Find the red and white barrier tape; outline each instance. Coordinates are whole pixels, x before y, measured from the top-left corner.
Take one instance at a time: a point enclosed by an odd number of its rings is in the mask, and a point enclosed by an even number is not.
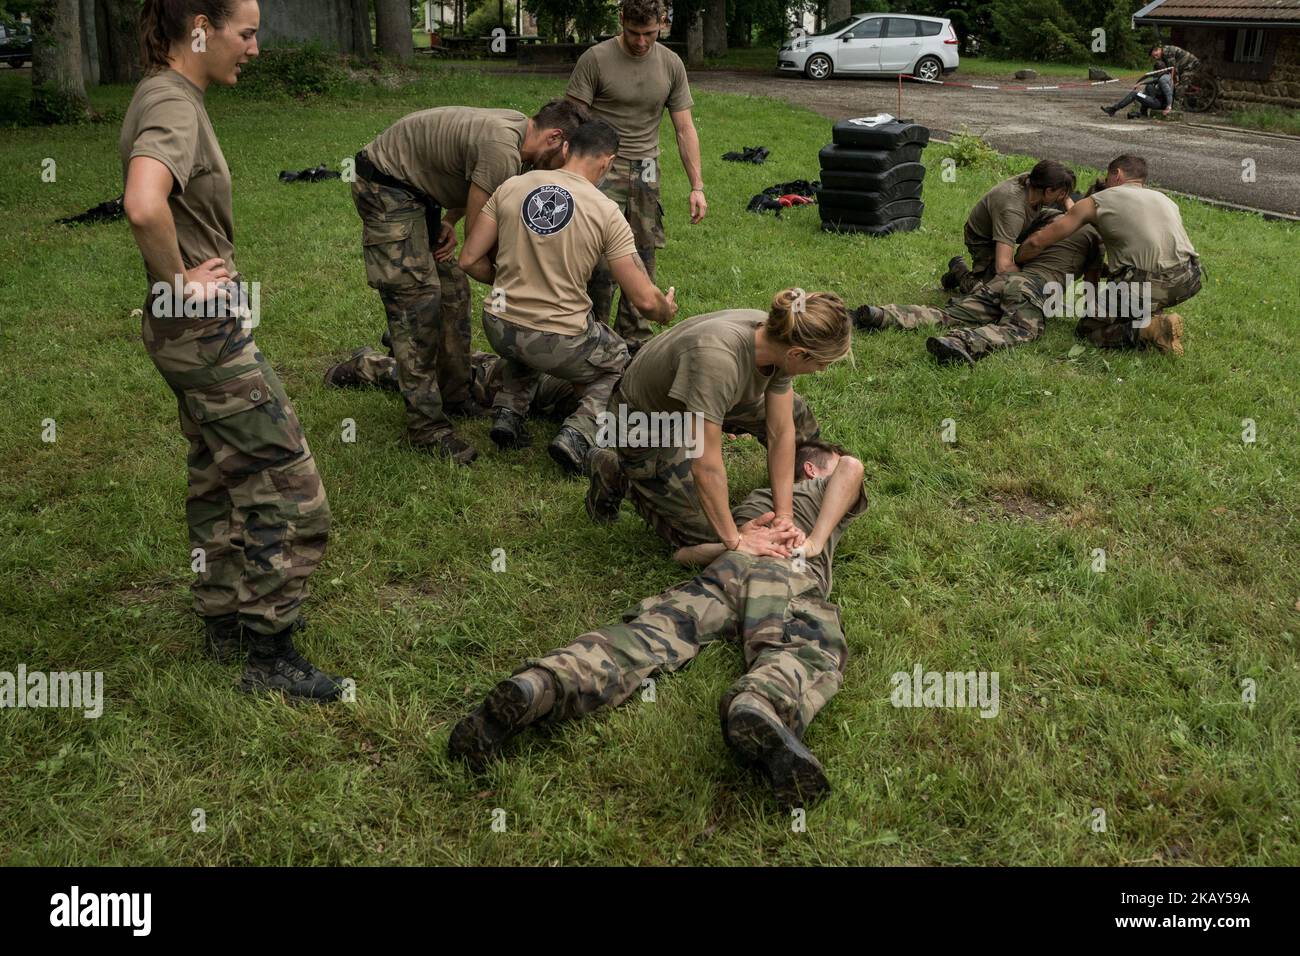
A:
[[[1077,88],[1088,88],[1120,82],[1120,80],[1115,78],[1103,81],[1092,81],[1085,83],[1065,83],[1053,85],[1044,85],[1034,86],[1014,84],[1004,84],[1000,85],[969,83],[964,83],[959,81],[937,80],[928,80],[908,74],[899,74],[900,83],[902,79],[933,85],[946,85],[984,90],[1043,91],[1048,91]]]

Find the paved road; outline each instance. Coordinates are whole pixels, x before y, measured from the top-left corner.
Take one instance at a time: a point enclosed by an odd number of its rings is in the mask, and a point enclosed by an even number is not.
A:
[[[965,125],[1001,151],[1046,157],[1102,168],[1116,155],[1133,151],[1148,158],[1154,184],[1178,191],[1278,213],[1300,216],[1300,140],[1241,132],[1193,128],[1180,122],[1134,121],[1107,118],[1098,108],[1117,99],[1127,89],[1122,82],[1093,88],[1046,92],[982,91],[959,87],[906,83],[903,92],[903,114],[940,132],[951,132]],[[819,82],[752,72],[701,71],[690,74],[694,89],[765,96],[810,108],[832,119],[897,110],[897,83],[893,80],[841,79]],[[1242,181],[1244,159],[1254,160],[1255,182]],[[972,79],[960,71],[951,80],[968,82]],[[979,82],[1018,82],[980,78]],[[1060,82],[1046,77],[1041,84]]]

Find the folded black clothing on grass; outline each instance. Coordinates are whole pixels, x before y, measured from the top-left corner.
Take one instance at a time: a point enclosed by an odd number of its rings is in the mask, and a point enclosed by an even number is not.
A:
[[[761,146],[743,147],[741,152],[732,151],[725,153],[721,158],[726,161],[743,162],[763,165],[770,152],[767,147]]]
[[[341,173],[328,169],[327,165],[323,163],[316,167],[304,169],[298,172],[287,171],[280,171],[279,180],[286,183],[301,181],[314,182],[341,178]]]
[[[103,202],[82,213],[70,217],[57,219],[56,223],[67,225],[114,221],[124,216],[123,195],[115,199]]]

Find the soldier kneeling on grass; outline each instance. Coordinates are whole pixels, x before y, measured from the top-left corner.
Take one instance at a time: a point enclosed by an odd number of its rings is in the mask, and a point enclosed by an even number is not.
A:
[[[1163,311],[1193,297],[1201,288],[1200,260],[1185,230],[1178,205],[1160,191],[1146,187],[1147,162],[1141,157],[1124,153],[1109,163],[1104,187],[1075,203],[1070,211],[1025,240],[1016,256],[1017,263],[1028,264],[1049,248],[1087,226],[1095,226],[1106,248],[1105,282],[1136,290],[1142,308],[1120,315],[1082,317],[1075,332],[1101,348],[1150,348],[1182,356],[1183,318],[1177,313]]]
[[[968,267],[963,255],[949,259],[947,272],[941,277],[941,285],[946,291],[969,293],[981,283],[1003,274],[1018,271],[1014,256],[1017,242],[1022,240],[1026,227],[1043,206],[1059,205],[1066,210],[1070,208],[1076,180],[1073,172],[1058,161],[1044,158],[1030,172],[1012,177],[989,190],[972,208],[964,228],[964,241],[971,260]]]
[[[768,777],[778,801],[785,806],[809,806],[831,789],[823,768],[801,739],[814,717],[839,689],[848,654],[838,606],[829,601],[834,550],[845,528],[867,509],[862,463],[837,445],[816,441],[800,445],[795,456],[794,521],[800,532],[776,529],[772,490],[756,489],[731,513],[744,534],[765,534],[783,557],[758,557],[712,542],[681,550],[677,557],[688,564],[708,564],[696,577],[647,599],[625,613],[622,622],[588,632],[568,646],[527,661],[510,678],[498,684],[479,707],[455,726],[449,738],[449,753],[479,768],[500,752],[506,742],[531,724],[580,716],[627,701],[651,675],[683,669],[710,641],[733,636],[741,642],[748,671],[721,697],[719,709],[724,740],[743,762],[755,764]]]
[[[567,473],[583,473],[596,438],[596,415],[603,411],[630,358],[623,339],[595,317],[587,285],[599,263],[604,260],[618,284],[641,313],[660,323],[667,323],[677,311],[672,288],[665,296],[651,281],[637,252],[633,232],[616,205],[596,188],[616,157],[619,140],[613,127],[600,119],[583,124],[563,146],[561,169],[533,171],[507,180],[493,194],[467,237],[459,262],[466,274],[493,287],[483,305],[483,326],[490,345],[504,360],[501,386],[494,401],[491,437],[500,448],[525,448],[529,439],[524,420],[542,373],[584,387],[580,404],[547,448],[550,455]]]
[[[974,363],[993,352],[1032,342],[1043,334],[1054,288],[1059,296],[1074,277],[1096,284],[1103,265],[1103,245],[1097,229],[1089,224],[1047,248],[1020,271],[998,275],[964,296],[951,298],[943,308],[921,305],[864,305],[853,312],[856,329],[871,332],[892,328],[907,330],[942,327],[944,334],[928,337],[925,347],[941,363]],[[1027,228],[1029,236],[1053,222],[1063,214],[1054,208],[1043,208]]]

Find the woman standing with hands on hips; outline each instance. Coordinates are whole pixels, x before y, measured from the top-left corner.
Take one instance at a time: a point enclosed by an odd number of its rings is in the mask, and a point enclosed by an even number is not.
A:
[[[205,108],[204,95],[210,84],[235,85],[242,65],[258,54],[259,7],[256,0],[143,0],[140,24],[146,75],[137,87],[125,117],[119,144],[125,181],[124,209],[145,264],[150,287],[141,324],[145,349],[178,401],[181,432],[189,442],[186,517],[198,577],[192,587],[194,611],[204,620],[206,651],[219,661],[231,660],[247,646],[248,656],[240,687],[246,691],[279,691],[296,698],[335,700],[342,690],[339,680],[320,671],[296,650],[291,634],[303,625],[300,609],[309,577],[326,550],[330,516],[324,488],[301,426],[279,380],[253,340],[251,314],[235,262],[230,172]]]

